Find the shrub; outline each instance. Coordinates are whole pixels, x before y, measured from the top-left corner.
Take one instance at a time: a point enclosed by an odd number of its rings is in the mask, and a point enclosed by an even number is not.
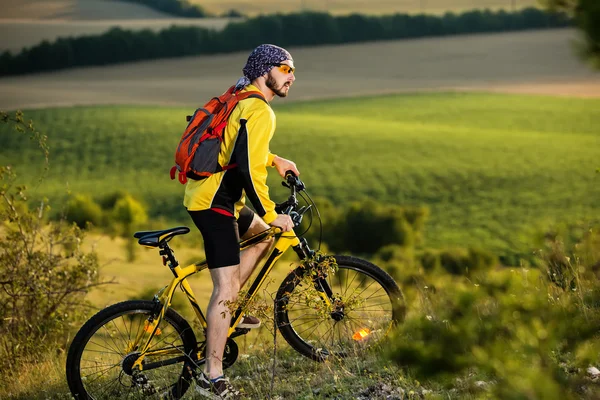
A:
[[[357,253],[374,253],[385,245],[394,244],[406,248],[414,247],[415,241],[415,228],[422,226],[421,222],[426,216],[426,208],[420,209],[423,217],[415,218],[415,210],[392,205],[383,205],[371,200],[352,203],[347,209],[343,210],[331,232],[332,237],[328,237],[331,247],[337,250],[345,250]],[[412,215],[412,220],[417,226],[412,226],[405,216]]]
[[[102,197],[98,201],[98,203],[102,209],[106,211],[108,210],[112,210],[115,206],[118,201],[130,195],[126,190],[120,189],[116,191],[108,194]]]
[[[535,253],[535,264],[547,274],[549,280],[562,290],[578,290],[580,280],[595,280],[600,276],[600,230],[595,223],[579,223],[552,228],[545,233]]]
[[[127,195],[117,200],[113,208],[112,214],[115,221],[121,224],[128,229],[147,221],[148,217],[145,207],[138,201],[131,196]]]
[[[439,254],[435,251],[430,249],[426,249],[419,257],[419,261],[424,270],[428,272],[435,270],[441,267],[441,263]]]
[[[16,184],[16,174],[9,167],[0,167],[0,201],[3,205],[0,209],[0,289],[0,370],[2,378],[10,379],[11,374],[20,372],[20,366],[27,361],[34,363],[44,358],[50,350],[53,354],[66,348],[71,328],[79,325],[87,309],[84,296],[92,288],[100,284],[96,254],[83,251],[81,246],[84,236],[82,231],[76,224],[67,224],[64,220],[48,222],[43,215],[50,208],[44,202],[38,207],[28,207],[24,187]],[[14,118],[0,112],[2,122],[15,124],[23,131],[29,131],[47,157],[46,137],[35,131],[31,122],[25,123],[20,112]]]
[[[392,244],[383,247],[376,252],[375,258],[379,259],[385,262],[395,261],[399,261],[407,263],[411,263],[413,258],[411,250],[399,245]]]
[[[133,234],[135,227],[140,225],[147,221],[148,217],[145,207],[138,201],[129,195],[125,195],[125,196],[117,200],[113,208],[112,213],[113,219],[119,227],[120,234],[124,237],[130,239],[129,237]],[[135,241],[131,240],[126,240],[125,247],[127,254],[127,260],[131,262],[135,260],[137,247]]]
[[[442,268],[451,274],[458,275],[470,275],[475,272],[486,270],[494,266],[497,262],[496,256],[489,252],[481,249],[473,248],[463,249],[465,248],[454,248],[450,249],[445,249],[439,252],[439,262]],[[427,262],[435,264],[435,260],[431,259]]]
[[[0,282],[3,289],[0,293],[0,364],[0,370],[4,371],[31,357],[39,356],[44,350],[66,349],[68,334],[72,323],[79,324],[87,305],[83,300],[85,293],[99,283],[97,254],[84,252],[80,246],[84,237],[82,232],[77,226],[55,221],[46,226],[42,221],[42,212],[10,216],[12,222],[6,225],[0,241]],[[0,216],[5,222],[7,214]]]
[[[471,271],[482,271],[487,270],[497,265],[498,259],[496,255],[486,250],[479,248],[474,247],[470,247],[468,251],[469,269]]]
[[[414,274],[417,272],[414,267],[414,258],[413,249],[395,245],[387,245],[378,250],[374,257],[374,263],[382,268],[392,276],[399,284],[406,283],[411,283],[410,281]]]
[[[438,276],[435,292],[423,291],[418,303],[427,305],[427,312],[411,314],[394,334],[388,349],[389,358],[404,368],[408,368],[419,380],[435,378],[441,375],[463,373],[483,375],[495,383],[489,386],[489,397],[497,399],[532,398],[555,399],[575,399],[586,393],[585,398],[596,398],[599,393],[597,385],[585,380],[586,368],[599,362],[598,322],[600,318],[600,296],[595,277],[579,275],[577,290],[561,290],[543,271],[512,268],[493,270],[477,279],[453,275]],[[551,260],[552,247],[542,253]],[[453,256],[465,256],[465,251],[454,251]],[[583,265],[575,263],[574,270],[579,271]],[[564,252],[576,251],[579,247]]]
[[[90,197],[85,195],[77,194],[70,198],[67,203],[67,209],[65,215],[66,221],[73,222],[80,228],[86,228],[90,224],[96,226],[100,226],[103,221],[103,212],[99,205]]]
[[[312,211],[312,223],[310,220],[310,210],[304,217],[302,225],[298,231],[299,232],[306,232],[304,235],[312,246],[316,247],[318,240],[321,239],[325,242],[330,243],[331,241],[335,241],[335,227],[340,216],[340,212],[330,200],[324,197],[315,196],[313,200],[319,212],[323,229],[321,238],[321,232],[319,224],[319,218],[314,208]]]
[[[450,249],[446,249],[442,250],[439,254],[440,260],[440,264],[445,271],[451,274],[457,275],[468,274],[469,271],[468,266],[468,250],[463,248],[454,248]]]

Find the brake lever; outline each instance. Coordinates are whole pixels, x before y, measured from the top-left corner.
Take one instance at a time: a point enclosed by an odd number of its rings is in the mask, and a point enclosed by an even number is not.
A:
[[[312,205],[307,205],[309,206],[304,206],[300,208],[297,212],[298,212],[298,214],[302,215],[312,208]]]

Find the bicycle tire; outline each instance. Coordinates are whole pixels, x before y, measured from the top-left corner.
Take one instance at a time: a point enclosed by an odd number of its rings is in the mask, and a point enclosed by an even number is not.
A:
[[[170,365],[165,365],[136,374],[131,372],[133,363],[138,358],[135,350],[125,354],[126,342],[143,331],[147,331],[144,321],[157,310],[153,301],[134,300],[119,303],[101,310],[86,322],[76,335],[69,348],[66,365],[66,377],[71,392],[75,399],[95,399],[143,398],[150,397],[176,399],[182,397],[189,387],[197,355],[197,345],[194,333],[187,321],[173,309],[168,309],[155,334],[150,349],[155,350],[162,349],[179,350],[183,359]],[[143,362],[145,366],[162,359],[156,357],[146,357]],[[132,383],[137,379],[137,384]]]
[[[379,342],[385,337],[394,324],[400,323],[405,317],[405,305],[402,292],[392,277],[380,268],[370,262],[351,256],[334,256],[338,266],[337,272],[328,274],[326,280],[332,289],[337,300],[331,309],[325,309],[324,303],[314,284],[314,277],[309,269],[301,266],[290,273],[281,284],[276,295],[276,316],[278,329],[289,345],[301,354],[316,361],[324,361],[331,357],[345,357],[359,353]]]

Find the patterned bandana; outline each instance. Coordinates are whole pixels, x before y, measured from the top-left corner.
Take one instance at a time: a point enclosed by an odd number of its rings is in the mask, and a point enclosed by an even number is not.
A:
[[[276,64],[288,60],[294,61],[292,57],[288,51],[280,47],[269,44],[262,44],[253,50],[249,56],[246,64],[243,69],[244,77],[240,78],[235,86],[238,88],[242,88],[250,84],[255,79],[269,72],[273,68],[272,64]]]

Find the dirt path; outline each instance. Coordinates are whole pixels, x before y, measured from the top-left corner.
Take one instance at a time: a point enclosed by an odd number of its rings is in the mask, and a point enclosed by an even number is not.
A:
[[[290,48],[298,68],[297,80],[287,101],[428,90],[482,90],[504,92],[600,97],[600,73],[594,72],[576,58],[570,42],[577,36],[574,30],[564,29],[488,35],[480,35],[305,48]],[[224,55],[161,60],[104,67],[84,68],[26,76],[0,79],[0,108],[5,110],[83,104],[160,104],[197,106],[235,82],[240,73],[248,52]]]

